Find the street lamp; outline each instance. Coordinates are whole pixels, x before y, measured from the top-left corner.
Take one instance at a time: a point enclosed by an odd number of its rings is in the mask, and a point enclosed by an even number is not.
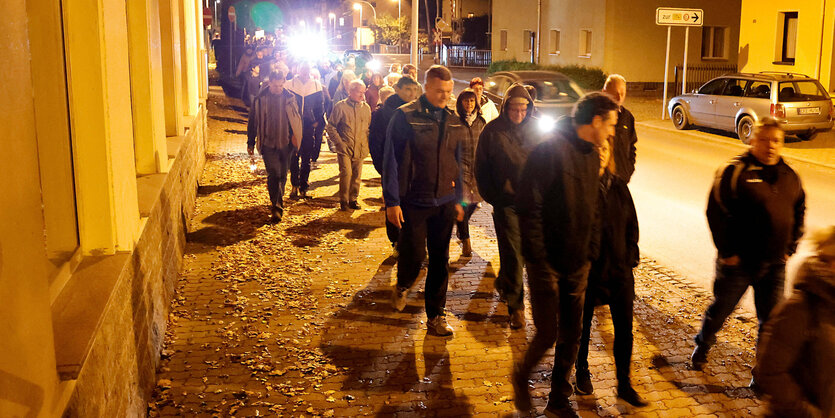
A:
[[[375,24],[377,19],[376,11],[375,7],[370,3],[368,1],[360,0],[359,1],[354,3],[353,6],[354,9],[360,11],[360,24],[362,27],[362,3],[367,4],[371,8],[374,16]]]
[[[319,26],[320,33],[323,29],[323,19],[320,17],[316,17],[315,21]]]

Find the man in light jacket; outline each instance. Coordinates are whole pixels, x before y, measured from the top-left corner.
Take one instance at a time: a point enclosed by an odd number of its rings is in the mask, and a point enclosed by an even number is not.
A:
[[[345,211],[349,209],[359,210],[358,198],[363,161],[369,153],[368,138],[369,129],[371,118],[371,108],[364,102],[365,86],[361,80],[355,78],[348,86],[348,98],[336,103],[328,121],[327,133],[336,150],[339,167],[339,188],[340,210]]]

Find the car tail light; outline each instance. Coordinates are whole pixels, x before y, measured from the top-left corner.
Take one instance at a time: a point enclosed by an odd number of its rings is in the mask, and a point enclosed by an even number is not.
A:
[[[777,118],[784,118],[786,117],[785,108],[783,104],[771,104],[770,111],[771,116]]]

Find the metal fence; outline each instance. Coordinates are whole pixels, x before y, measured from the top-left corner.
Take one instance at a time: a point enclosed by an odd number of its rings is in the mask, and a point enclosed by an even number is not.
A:
[[[714,65],[707,64],[703,65],[687,65],[686,93],[696,89],[712,79],[726,74],[738,72],[736,64],[730,64]],[[682,72],[683,65],[679,65],[675,67],[675,92],[672,96],[682,94],[681,88]]]
[[[442,63],[447,66],[464,67],[472,67],[485,68],[489,66],[492,61],[491,50],[478,50],[471,46],[451,46],[443,45],[441,53]]]

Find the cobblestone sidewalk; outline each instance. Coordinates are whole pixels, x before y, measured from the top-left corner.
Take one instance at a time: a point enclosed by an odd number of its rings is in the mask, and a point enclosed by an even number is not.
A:
[[[333,154],[323,151],[318,169],[312,172],[312,199],[290,203],[282,224],[270,225],[263,164],[252,174],[245,153],[245,114],[238,101],[225,98],[220,90],[212,87],[209,99],[209,159],[201,180],[196,213],[190,224],[189,242],[169,320],[165,348],[153,400],[149,405],[149,416],[511,416],[515,414],[509,375],[513,364],[521,357],[534,328],[511,331],[507,325],[507,312],[491,285],[498,270],[498,257],[489,206],[476,211],[473,235],[474,257],[462,259],[455,241],[451,249],[452,272],[447,306],[456,334],[450,339],[426,336],[420,283],[412,293],[404,313],[394,312],[389,301],[395,267],[385,235],[379,176],[368,161],[364,170],[360,200],[363,210],[338,212],[336,162]],[[750,377],[757,323],[743,316],[733,316],[722,333],[704,372],[689,371],[686,364],[696,330],[709,297],[646,258],[636,271],[634,385],[652,405],[638,410],[615,399],[615,374],[612,356],[613,330],[607,308],[597,309],[589,355],[596,395],[574,397],[582,416],[749,416],[761,412],[761,404],[746,387]],[[545,360],[531,377],[530,385],[536,408],[541,412],[547,400],[551,360]]]

